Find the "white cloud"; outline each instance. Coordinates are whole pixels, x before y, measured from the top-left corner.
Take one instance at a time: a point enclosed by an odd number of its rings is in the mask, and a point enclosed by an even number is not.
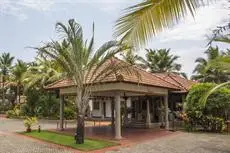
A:
[[[18,0],[18,5],[20,5],[28,8],[37,10],[42,11],[46,11],[50,9],[53,4],[54,6],[55,2],[54,0]]]
[[[51,7],[51,6],[55,4],[54,1],[56,0],[13,0],[1,0],[0,3],[0,13],[4,15],[9,15],[17,17],[20,20],[26,20],[28,17],[26,13],[25,14],[25,9],[33,9],[39,11],[48,11]]]
[[[199,9],[196,14],[194,19],[192,16],[189,16],[183,21],[178,25],[171,29],[166,30],[166,31],[159,35],[161,42],[165,42],[175,40],[200,40],[204,39],[204,37],[209,31],[214,29],[217,25],[219,25],[225,20],[228,18],[229,8],[229,3],[225,0],[221,0],[217,2],[204,7]]]
[[[226,21],[229,21],[229,2],[226,0],[219,0],[214,3],[204,7],[200,8],[197,12],[194,18],[189,16],[180,23],[174,27],[163,32],[156,37],[149,43],[149,47],[154,48],[171,48],[172,53],[180,56],[179,62],[183,65],[183,71],[191,75],[193,70],[195,66],[194,60],[199,57],[204,56],[204,52],[207,48],[207,40],[206,36],[210,34],[216,27],[226,23]],[[141,52],[143,56],[145,52]]]

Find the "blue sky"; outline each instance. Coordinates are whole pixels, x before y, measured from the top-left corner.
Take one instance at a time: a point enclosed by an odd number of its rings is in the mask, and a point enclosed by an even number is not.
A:
[[[65,22],[71,18],[75,19],[83,26],[85,38],[90,38],[92,31],[92,23],[95,22],[96,46],[100,46],[104,42],[112,39],[113,28],[115,21],[121,13],[121,10],[140,1],[141,0],[58,0],[0,0],[0,52],[9,52],[17,58],[27,61],[32,61],[37,52],[27,47],[30,46],[38,46],[42,43],[56,37],[55,33],[54,26],[57,21]],[[180,56],[179,62],[183,65],[183,70],[190,75],[194,67],[194,61],[197,57],[204,56],[203,53],[207,47],[206,35],[210,34],[212,29],[219,25],[226,23],[229,19],[229,12],[227,0],[219,0],[215,3],[198,10],[195,19],[195,21],[190,15],[179,24],[173,28],[167,29],[154,38],[150,42],[146,47],[157,48],[171,48],[172,52]],[[144,56],[144,50],[140,50],[137,54]],[[221,46],[225,48],[226,44]]]

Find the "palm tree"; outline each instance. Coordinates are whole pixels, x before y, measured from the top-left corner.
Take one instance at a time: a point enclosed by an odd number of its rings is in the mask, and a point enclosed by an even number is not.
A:
[[[219,83],[227,81],[229,78],[229,74],[223,71],[218,68],[211,67],[208,65],[210,65],[209,63],[214,60],[228,53],[226,52],[221,52],[217,46],[215,47],[209,47],[207,51],[204,53],[207,55],[207,59],[203,58],[197,58],[195,62],[198,63],[195,68],[193,72],[194,73],[196,74],[191,77],[191,78],[200,82],[212,82]]]
[[[11,56],[10,53],[2,53],[2,55],[0,57],[0,66],[2,78],[2,90],[3,88],[2,98],[3,104],[5,101],[5,82],[10,71],[12,67],[12,62],[13,64],[14,57]]]
[[[209,67],[213,67],[222,71],[224,71],[228,73],[230,73],[230,50],[228,49],[224,52],[222,56],[219,57],[214,60],[213,60],[209,63]],[[230,43],[229,39],[230,33],[230,23],[227,24],[227,25],[220,27],[217,29],[213,31],[213,35],[211,39],[210,38],[209,46],[214,41],[225,43],[229,44]],[[209,96],[213,93],[220,88],[225,86],[230,85],[230,83],[229,78],[227,81],[218,85],[209,91],[200,99],[203,104],[205,105]],[[223,38],[227,38],[227,42],[226,39],[221,39]]]
[[[203,0],[144,0],[138,4],[131,6],[124,10],[123,14],[116,22],[114,36],[119,37],[133,45],[140,46],[144,45],[155,35],[160,32],[165,28],[171,27],[177,23],[188,14],[191,14],[193,17],[197,8],[205,4]],[[209,1],[214,1],[212,0],[206,0]]]
[[[65,75],[57,64],[57,62],[53,60],[47,60],[43,58],[36,58],[35,62],[31,64],[27,71],[24,74],[22,80],[23,78],[23,83],[25,84],[25,88],[28,89],[32,87],[37,87],[42,88],[46,86],[46,85],[54,82],[61,78]]]
[[[230,73],[230,57],[229,55],[227,56],[221,56],[217,58],[211,62],[209,63],[209,67],[213,67],[217,69],[219,69],[228,73]],[[230,81],[228,79],[227,81],[217,85],[217,86],[210,90],[206,93],[205,93],[201,99],[200,99],[203,104],[205,105],[209,96],[213,93],[220,88],[225,86],[230,85]]]
[[[26,72],[28,67],[27,64],[28,63],[26,63],[21,60],[17,60],[17,62],[14,67],[12,71],[13,77],[13,81],[15,81],[16,82],[17,90],[18,103],[20,103],[21,91],[22,84],[23,78],[24,73]]]
[[[126,47],[122,53],[120,54],[123,60],[131,65],[134,65],[144,69],[146,69],[146,66],[142,63],[143,59],[142,57],[134,53],[135,51],[134,47]]]
[[[67,75],[68,78],[72,80],[73,84],[75,85],[76,99],[75,101],[76,105],[77,116],[76,143],[80,144],[84,143],[84,118],[86,110],[88,106],[89,98],[91,94],[91,89],[92,85],[96,83],[100,83],[103,79],[112,74],[112,73],[116,75],[116,71],[124,69],[127,73],[131,74],[131,69],[127,69],[127,64],[123,64],[125,62],[117,63],[113,60],[114,55],[121,51],[121,49],[118,42],[110,41],[101,46],[98,50],[94,50],[94,24],[93,27],[93,33],[92,37],[89,42],[83,40],[83,31],[81,26],[72,19],[70,19],[67,25],[59,22],[56,25],[57,32],[60,34],[62,39],[58,41],[52,41],[43,47],[37,48],[40,54],[44,55],[48,58],[55,60]]]
[[[177,56],[170,54],[170,49],[155,49],[157,50],[150,49],[146,49],[147,52],[146,57],[147,60],[142,60],[142,61],[146,66],[152,73],[160,73],[171,72],[175,72],[175,73],[179,72],[181,68],[181,64],[176,63],[176,60],[178,60],[179,56]]]

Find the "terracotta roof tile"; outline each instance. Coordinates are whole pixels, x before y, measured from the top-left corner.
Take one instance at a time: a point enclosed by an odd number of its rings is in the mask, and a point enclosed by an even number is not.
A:
[[[186,79],[176,74],[172,73],[157,73],[153,74],[156,75],[169,82],[175,85],[180,87],[181,91],[180,89],[180,92],[188,92],[192,86],[193,85],[197,83],[196,81]]]
[[[113,74],[111,74],[102,80],[97,82],[103,83],[114,82],[121,82],[119,81],[133,83],[159,87],[172,89],[175,90],[187,90],[190,86],[190,85],[189,81],[178,76],[173,77],[174,79],[171,78],[164,74],[153,74],[134,66],[132,67],[136,73],[137,71],[139,75],[139,77],[136,76],[138,75],[128,74],[128,73],[121,70],[118,70],[117,75]],[[72,81],[69,79],[62,79],[47,86],[46,89],[52,89],[69,87],[74,85]],[[106,62],[105,65],[110,64],[120,64],[128,64],[123,61],[116,58],[113,58],[113,59]],[[103,69],[103,68],[97,70],[97,73],[100,73]],[[93,83],[88,80],[87,79],[86,83]],[[186,85],[181,85],[181,84],[185,84]],[[98,81],[94,81],[94,83],[96,82]]]

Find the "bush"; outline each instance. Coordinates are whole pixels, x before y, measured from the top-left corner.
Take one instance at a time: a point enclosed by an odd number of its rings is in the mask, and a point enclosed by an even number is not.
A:
[[[56,97],[56,95],[52,95],[48,93],[45,91],[43,91],[35,89],[30,89],[25,93],[26,97],[26,103],[22,104],[20,108],[21,112],[22,115],[27,116],[36,116],[42,118],[50,118],[55,119],[58,117],[59,109],[59,101]]]
[[[187,126],[192,128],[190,129],[195,129],[199,127],[203,127],[201,128],[206,131],[220,132],[223,130],[224,126],[224,122],[227,118],[226,112],[229,112],[230,108],[230,89],[226,88],[224,88],[220,89],[215,92],[207,99],[207,103],[205,105],[201,103],[200,98],[209,90],[215,86],[215,84],[207,83],[203,83],[195,85],[194,85],[187,96],[186,101],[186,111],[188,119]]]
[[[68,107],[65,107],[64,112],[64,118],[67,120],[75,119],[76,118],[76,114],[74,110]]]
[[[25,117],[27,118],[23,121],[24,123],[25,128],[26,126],[26,132],[31,132],[32,131],[31,128],[33,125],[37,123],[37,118],[35,117]]]
[[[19,118],[20,116],[20,108],[19,110],[18,106],[14,106],[16,107],[12,110],[9,110],[6,112],[7,118]]]

